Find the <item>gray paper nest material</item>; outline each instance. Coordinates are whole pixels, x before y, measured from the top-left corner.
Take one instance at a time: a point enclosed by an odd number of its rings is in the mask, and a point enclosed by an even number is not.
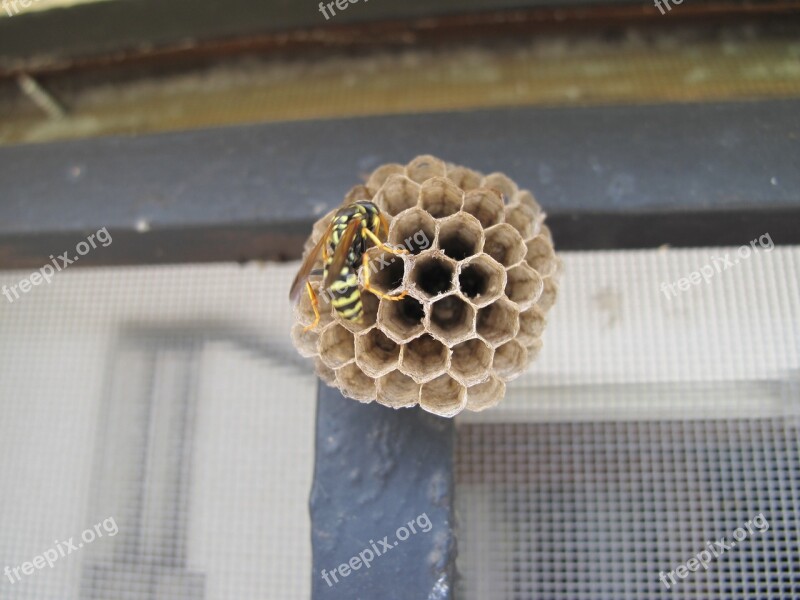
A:
[[[322,318],[316,329],[304,332],[303,327],[313,322],[314,314],[306,294],[296,306],[292,338],[301,355],[314,359],[318,376],[350,398],[397,408],[417,405],[439,416],[452,417],[464,410],[481,411],[496,405],[505,395],[505,383],[518,377],[540,352],[546,314],[556,300],[561,264],[554,251],[552,238],[540,206],[529,191],[519,190],[514,182],[500,172],[486,175],[429,156],[418,156],[407,165],[389,164],[376,168],[365,185],[355,186],[345,200],[372,200],[391,220],[388,243],[412,249],[410,254],[395,257],[370,247],[371,283],[385,293],[409,290],[408,297],[394,303],[363,291],[365,314],[362,324],[340,319],[330,304],[320,303]],[[317,222],[305,247],[307,253],[325,232],[333,211]],[[311,283],[318,294],[320,282]]]

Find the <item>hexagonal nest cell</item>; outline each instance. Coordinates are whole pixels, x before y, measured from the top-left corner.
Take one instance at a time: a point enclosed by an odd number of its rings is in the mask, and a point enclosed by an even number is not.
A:
[[[417,157],[405,166],[397,163],[380,166],[347,193],[344,204],[371,200],[389,221],[388,245],[406,250],[401,256],[367,244],[370,291],[365,289],[366,277],[360,260],[351,267],[358,273],[363,316],[359,322],[337,313],[321,289],[320,276],[311,276],[311,286],[319,299],[320,321],[314,329],[314,307],[305,290],[297,303],[291,337],[301,356],[313,359],[317,375],[329,385],[338,387],[344,395],[363,402],[373,401],[394,408],[418,406],[442,417],[452,417],[463,410],[480,411],[496,405],[505,395],[506,383],[518,377],[541,350],[547,312],[556,301],[561,268],[543,212],[530,191],[522,190],[502,172],[488,175],[426,155]],[[336,211],[331,211],[316,223],[305,246],[305,258],[325,231]],[[316,257],[315,266],[322,267],[322,257]]]
[[[453,279],[456,268],[455,262],[439,255],[428,255],[415,263],[411,275],[411,280],[418,294],[428,299],[447,293],[453,289]]]

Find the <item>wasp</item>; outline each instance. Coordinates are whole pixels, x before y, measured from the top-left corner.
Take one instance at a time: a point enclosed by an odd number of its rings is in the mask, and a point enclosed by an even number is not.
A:
[[[409,253],[405,248],[393,248],[385,244],[380,238],[388,236],[388,220],[373,202],[361,200],[344,206],[337,211],[320,239],[306,258],[295,278],[290,291],[290,300],[296,301],[304,284],[314,310],[315,318],[312,324],[304,328],[304,332],[315,328],[320,320],[319,301],[309,281],[309,277],[320,272],[312,269],[321,254],[323,263],[321,273],[323,277],[322,288],[329,292],[334,309],[344,319],[360,323],[364,315],[357,273],[358,265],[363,266],[365,290],[381,298],[396,302],[406,296],[407,290],[393,296],[374,289],[370,284],[368,257],[366,253],[368,240],[378,247],[395,255]]]

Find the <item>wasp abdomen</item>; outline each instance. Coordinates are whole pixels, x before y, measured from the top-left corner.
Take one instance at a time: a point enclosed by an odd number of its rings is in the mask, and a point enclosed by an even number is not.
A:
[[[359,321],[363,314],[363,307],[361,299],[361,292],[359,288],[357,275],[354,269],[345,267],[342,271],[339,277],[331,284],[330,289],[332,297],[332,303],[335,310],[343,319],[354,321]]]

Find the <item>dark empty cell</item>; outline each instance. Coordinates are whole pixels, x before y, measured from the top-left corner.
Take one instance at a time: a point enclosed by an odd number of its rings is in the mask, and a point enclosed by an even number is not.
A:
[[[452,231],[446,237],[442,236],[440,240],[440,246],[443,252],[448,256],[456,260],[462,260],[474,254],[476,249],[476,241],[470,232],[464,232]]]
[[[461,292],[468,297],[472,298],[485,293],[490,274],[478,264],[470,264],[462,269],[459,278],[459,284]]]
[[[471,299],[474,304],[481,306],[489,303],[502,294],[504,285],[505,273],[501,266],[487,256],[480,256],[461,267],[459,275],[459,286],[462,293]]]
[[[414,272],[414,281],[419,288],[430,296],[434,296],[447,291],[452,288],[453,266],[442,260],[430,258],[416,265]]]
[[[370,271],[369,276],[371,285],[383,293],[387,293],[397,288],[402,284],[404,271],[404,263],[401,258],[388,252],[377,250],[369,253],[370,258],[369,265]]]
[[[394,314],[399,317],[403,325],[412,327],[421,323],[424,315],[424,310],[422,304],[412,297],[406,297],[401,300],[392,303],[396,305]]]

